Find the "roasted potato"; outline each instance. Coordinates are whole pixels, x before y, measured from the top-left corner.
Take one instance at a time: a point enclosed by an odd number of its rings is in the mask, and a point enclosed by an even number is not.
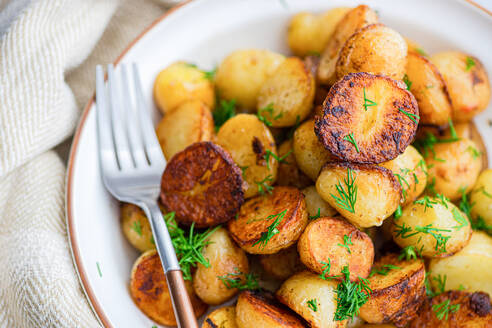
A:
[[[262,255],[260,258],[260,262],[265,272],[266,272],[273,277],[279,280],[284,280],[288,278],[297,272],[305,269],[305,268],[300,259],[297,249],[296,245],[292,246],[282,250],[277,253],[269,255]]]
[[[309,216],[314,217],[332,217],[337,215],[337,211],[329,204],[324,200],[321,197],[318,193],[314,185],[305,188],[301,191],[304,195],[307,209]]]
[[[438,282],[445,280],[445,290],[457,290],[462,288],[466,291],[472,292],[477,291],[483,291],[492,296],[492,272],[490,269],[492,266],[492,237],[481,231],[474,231],[469,243],[461,250],[455,254],[449,257],[431,260],[429,266],[430,275],[431,275],[430,281],[435,289],[438,290]]]
[[[338,7],[327,11],[319,15],[305,12],[301,12],[293,16],[288,26],[287,37],[288,44],[292,52],[297,56],[303,57],[312,54],[320,54],[324,49],[328,41],[332,36],[337,24],[345,15],[350,9],[346,7]]]
[[[331,161],[335,159],[333,155],[328,151],[324,147],[318,139],[314,132],[314,120],[308,120],[302,124],[295,130],[292,143],[293,145],[293,151],[297,165],[301,171],[314,181],[316,180],[322,167],[327,161]]]
[[[174,314],[171,298],[168,289],[166,278],[163,272],[162,265],[156,250],[149,250],[141,255],[136,261],[132,269],[130,281],[130,294],[137,307],[151,319],[160,324],[165,325],[176,326],[177,324]],[[185,285],[196,315],[198,317],[205,313],[207,309],[207,305],[200,300],[194,293],[191,281],[185,281]]]
[[[301,189],[312,184],[312,180],[301,171],[298,167],[296,159],[293,152],[293,143],[292,139],[288,139],[281,144],[278,148],[278,157],[283,159],[278,166],[276,183],[278,184],[276,185],[293,186]]]
[[[378,22],[378,14],[366,5],[359,5],[346,13],[336,26],[332,36],[329,40],[321,56],[320,65],[318,71],[318,80],[324,84],[332,84],[336,81],[335,70],[339,52],[346,42],[355,32],[364,27]]]
[[[204,227],[213,226],[227,221],[235,216],[244,201],[242,186],[243,182],[241,171],[226,151],[219,146],[211,142],[201,142],[193,144],[177,154],[168,162],[162,177],[161,186],[161,201],[168,210],[175,212],[177,221],[183,224],[190,225],[194,222],[197,227]]]
[[[373,323],[393,323],[398,327],[403,327],[415,317],[418,309],[426,297],[425,284],[425,268],[423,260],[398,261],[398,255],[391,254],[383,257],[374,264],[374,274],[368,278],[369,286],[372,290],[369,299],[360,309],[360,315],[366,322]]]
[[[195,142],[206,141],[210,140],[214,132],[214,122],[209,108],[204,103],[199,100],[192,100],[183,103],[171,112],[166,114],[162,119],[157,127],[156,132],[160,145],[165,156],[168,161],[176,154]]]
[[[412,146],[408,146],[406,150],[401,155],[390,161],[382,163],[380,165],[392,171],[400,184],[402,189],[402,206],[408,205],[416,199],[424,190],[427,183],[427,167],[421,154]]]
[[[204,320],[201,328],[237,328],[236,321],[236,311],[234,306],[228,306],[226,307],[218,308],[208,315]]]
[[[454,121],[459,122],[464,122],[468,121],[487,107],[489,102],[491,93],[490,88],[490,83],[485,68],[478,58],[456,51],[448,51],[435,54],[430,58],[442,75],[446,84],[451,99],[453,110],[452,116]]]
[[[432,298],[425,301],[419,311],[419,315],[409,326],[409,328],[446,328],[450,327],[471,328],[490,328],[492,321],[492,314],[489,294],[483,292],[469,293],[461,291],[449,291]]]
[[[487,223],[485,224],[492,225],[492,169],[485,169],[479,176],[476,183],[473,188],[470,194],[470,203],[474,204],[471,210],[471,215],[474,220],[481,218]],[[492,295],[492,290],[490,294]]]
[[[407,54],[407,45],[403,37],[396,31],[381,24],[371,24],[357,31],[346,41],[339,54],[335,69],[337,80],[350,73],[365,72],[370,72],[374,74],[381,74],[396,79],[402,79],[405,73],[406,60]]]
[[[466,215],[461,212],[457,207],[448,200],[443,197],[430,197],[426,196],[405,207],[400,218],[394,220],[391,229],[393,236],[393,240],[401,247],[414,246],[417,251],[422,255],[428,257],[447,257],[459,251],[468,243],[472,233],[471,227]]]
[[[209,268],[199,263],[193,277],[193,285],[195,292],[200,299],[206,303],[212,305],[217,305],[223,303],[228,300],[238,292],[238,288],[230,288],[222,281],[229,278],[236,280],[245,281],[245,276],[249,271],[248,260],[244,251],[235,244],[231,239],[226,229],[220,228],[210,235],[208,239],[209,243],[202,250],[203,257],[209,261]]]
[[[329,162],[323,168],[316,182],[316,188],[320,196],[348,220],[356,226],[365,228],[373,226],[380,226],[385,218],[389,217],[397,208],[401,199],[401,187],[396,178],[390,170],[376,165],[341,162]]]
[[[416,132],[418,120],[418,107],[414,96],[404,88],[404,82],[393,80],[384,76],[365,73],[352,73],[340,80],[330,89],[324,104],[323,115],[315,117],[315,132],[324,147],[337,157],[346,161],[362,163],[379,163],[393,159],[403,152],[413,139]]]
[[[215,83],[220,97],[229,100],[235,99],[238,106],[253,112],[256,108],[257,97],[261,87],[267,78],[273,74],[277,68],[284,60],[285,56],[266,50],[250,49],[248,50],[242,50],[234,51],[224,59],[217,69],[215,77]]]
[[[274,127],[287,127],[296,124],[296,122],[303,121],[309,114],[312,108],[315,90],[315,82],[313,74],[308,68],[302,60],[296,57],[291,57],[284,60],[273,74],[265,80],[258,94],[257,103],[258,115],[262,116]]]
[[[294,275],[284,282],[276,294],[277,299],[300,315],[314,328],[325,328],[346,327],[346,321],[334,321],[334,315],[337,307],[336,294],[337,283],[336,280],[324,280],[317,275],[308,271],[303,271]]]
[[[270,130],[259,120],[257,116],[249,114],[240,114],[228,120],[219,130],[217,136],[217,143],[230,153],[235,163],[242,169],[245,182],[244,191],[245,198],[249,198],[258,194],[260,190],[258,184],[271,185],[275,182],[277,176],[278,162],[270,153],[277,154],[275,142]]]
[[[144,252],[155,248],[155,243],[153,242],[152,231],[148,220],[143,210],[134,204],[122,203],[120,207],[120,212],[122,229],[126,237],[130,244],[140,251]]]
[[[167,67],[157,75],[154,85],[153,93],[155,102],[160,111],[164,114],[169,113],[188,100],[200,100],[209,108],[213,108],[215,103],[215,95],[213,83],[205,76],[204,72],[197,68],[195,65],[183,62],[175,62]]]
[[[239,295],[236,307],[236,323],[238,328],[249,328],[253,327],[272,328],[305,328],[301,320],[296,317],[293,313],[284,308],[279,304],[268,294],[262,294],[258,292],[244,291]]]
[[[407,57],[406,74],[404,80],[408,88],[415,97],[419,106],[420,123],[441,126],[446,125],[451,117],[452,111],[451,99],[448,93],[446,85],[440,73],[432,62],[427,58],[415,52],[409,52]]]
[[[254,254],[272,254],[289,247],[296,242],[307,224],[308,216],[304,195],[297,189],[293,187],[276,186],[270,194],[263,196],[258,196],[249,200],[242,206],[236,219],[228,221],[228,228],[232,237],[246,252]]]

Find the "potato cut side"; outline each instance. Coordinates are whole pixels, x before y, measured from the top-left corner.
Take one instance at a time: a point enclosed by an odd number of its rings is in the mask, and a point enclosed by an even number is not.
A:
[[[155,243],[153,243],[152,231],[148,220],[143,210],[134,204],[126,203],[122,203],[120,207],[120,212],[122,229],[128,241],[137,249],[142,252],[144,252],[155,248]]]
[[[264,270],[270,275],[275,278],[279,280],[284,280],[288,278],[297,272],[305,269],[305,268],[300,259],[297,249],[296,245],[293,245],[274,254],[266,255],[262,255],[260,258],[260,262]]]
[[[204,227],[213,226],[227,221],[235,216],[244,201],[242,186],[243,182],[241,172],[228,153],[217,145],[211,142],[200,142],[192,145],[174,156],[167,165],[162,177],[161,188],[161,201],[169,211],[174,211],[178,222],[188,225],[194,223],[198,227]]]
[[[315,185],[304,188],[302,191],[305,197],[307,209],[309,215],[312,219],[322,217],[327,217],[325,216],[331,217],[335,216],[339,213],[335,209],[320,196],[317,191]]]
[[[245,291],[239,295],[236,307],[236,323],[238,328],[249,328],[253,327],[272,328],[303,328],[305,327],[300,319],[298,319],[296,315],[276,302],[274,298],[269,294],[249,291]]]
[[[150,250],[141,255],[136,261],[132,269],[130,281],[130,294],[137,307],[151,319],[160,324],[165,325],[176,326],[177,324],[174,314],[171,298],[168,289],[168,287],[159,256],[155,250]],[[208,307],[194,293],[191,281],[185,281],[185,285],[193,307],[196,318],[205,313]]]
[[[393,159],[403,152],[413,139],[415,135],[419,118],[418,106],[413,95],[406,90],[403,83],[384,76],[361,73],[352,73],[340,80],[330,89],[324,104],[323,115],[316,117],[315,132],[321,142],[332,154],[346,161],[361,163],[379,163]]]
[[[234,306],[226,306],[228,307],[223,307],[215,310],[206,317],[203,322],[201,328],[237,328],[236,321],[236,311]]]
[[[396,178],[390,170],[380,166],[368,164],[361,164],[342,162],[329,162],[323,168],[316,182],[316,188],[320,196],[348,220],[356,226],[365,228],[373,226],[380,226],[384,220],[388,217],[395,211],[399,204],[401,199],[401,187]]]
[[[284,158],[284,160],[280,162],[278,166],[277,177],[276,181],[277,185],[286,186],[292,186],[301,189],[308,186],[312,184],[312,180],[299,169],[293,150],[293,143],[292,138],[283,142],[278,148],[278,158]]]
[[[360,308],[360,315],[366,322],[373,323],[393,323],[398,327],[402,327],[416,317],[417,311],[425,298],[425,268],[423,260],[398,261],[398,255],[391,254],[383,257],[375,263],[373,269],[375,274],[368,278],[369,286],[372,291],[368,301]]]
[[[299,190],[293,187],[278,186],[274,188],[271,194],[263,196],[258,196],[247,201],[241,208],[236,218],[228,222],[228,228],[231,235],[238,245],[248,253],[257,254],[272,254],[277,252],[290,246],[296,242],[307,224],[308,218],[304,196]]]
[[[350,280],[355,281],[360,277],[365,278],[369,275],[374,258],[374,247],[372,241],[367,234],[357,229],[356,227],[342,219],[328,217],[324,217],[310,222],[301,236],[297,245],[301,260],[310,270],[327,277],[335,276],[342,274],[342,268],[348,266],[350,273]]]

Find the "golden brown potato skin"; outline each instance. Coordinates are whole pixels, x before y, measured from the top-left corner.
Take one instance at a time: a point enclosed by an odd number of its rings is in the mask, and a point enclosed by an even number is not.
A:
[[[159,257],[156,250],[150,250],[140,256],[136,261],[132,269],[130,281],[130,294],[137,307],[151,319],[160,324],[165,325],[176,326],[177,324],[174,314],[171,300],[166,280]],[[192,287],[191,281],[184,281],[197,318],[207,311],[207,305],[197,298]]]
[[[431,299],[427,299],[419,311],[419,316],[410,324],[409,328],[486,328],[490,328],[492,324],[492,314],[489,295],[483,292],[469,293],[461,291],[450,291],[439,295]],[[450,301],[449,306],[460,304],[459,309],[455,312],[449,311],[447,319],[444,316],[441,321],[436,315],[436,313],[431,306],[441,304],[447,300]]]
[[[425,268],[423,260],[399,261],[397,254],[391,254],[383,257],[373,265],[378,269],[384,269],[383,265],[395,265],[400,269],[392,269],[385,275],[377,273],[368,278],[369,285],[372,290],[369,300],[360,308],[360,316],[366,321],[370,323],[393,323],[398,327],[403,327],[411,320],[416,317],[417,311],[425,298]]]
[[[310,270],[322,275],[326,266],[322,263],[330,263],[330,271],[325,274],[326,277],[340,275],[343,267],[348,266],[350,271],[350,280],[354,281],[360,277],[365,278],[369,275],[374,258],[374,247],[372,241],[367,234],[357,229],[356,227],[342,219],[328,217],[324,217],[310,222],[301,236],[297,245],[301,260]],[[340,245],[345,245],[344,236],[348,236],[350,241],[347,241],[348,248]]]
[[[205,318],[201,328],[237,328],[236,321],[235,306],[228,306],[226,307],[218,308],[211,313]]]
[[[488,225],[492,225],[492,169],[486,169],[480,173],[476,183],[473,188],[470,194],[470,203],[475,205],[472,207],[471,214],[472,218],[475,219],[482,218]]]
[[[161,180],[161,201],[169,210],[175,212],[177,221],[183,224],[190,225],[194,222],[197,227],[204,227],[213,226],[229,220],[235,216],[244,201],[242,187],[243,182],[241,172],[228,153],[219,146],[211,142],[200,142],[192,145],[175,155],[167,165]]]
[[[288,278],[297,272],[305,269],[305,268],[300,259],[297,249],[296,245],[293,245],[274,254],[266,255],[262,255],[260,258],[260,262],[264,271],[273,277],[279,280],[284,280]]]
[[[307,224],[308,218],[304,196],[299,190],[293,187],[276,186],[270,195],[258,196],[247,201],[242,206],[236,219],[228,221],[228,228],[232,237],[238,244],[242,248],[247,252],[253,254],[272,254],[277,252],[290,246],[296,242]],[[265,219],[285,211],[283,218],[276,227],[279,232],[273,235],[266,244],[258,243],[262,235],[267,232],[270,226],[275,222],[275,218]]]
[[[153,242],[151,227],[145,214],[139,207],[133,204],[125,203],[121,203],[120,210],[122,229],[128,241],[137,249],[142,252],[156,248]]]
[[[275,302],[275,300],[269,295],[251,291],[244,291],[239,295],[236,307],[236,323],[238,328],[249,328],[253,327],[272,328],[305,328],[302,322],[292,313]]]
[[[292,186],[301,189],[306,187],[312,184],[312,180],[301,171],[298,166],[293,150],[293,141],[294,140],[290,139],[283,142],[278,148],[278,157],[281,158],[285,156],[285,160],[278,164],[277,178],[276,181],[277,185],[286,186]]]
[[[351,73],[340,80],[331,88],[324,103],[323,115],[315,117],[315,132],[322,144],[333,154],[342,160],[360,163],[379,163],[393,159],[403,152],[413,139],[417,130],[418,114],[418,107],[414,96],[406,90],[403,83],[384,76],[365,73]],[[378,104],[364,109],[365,98]],[[357,147],[347,139],[351,133],[358,147]],[[410,115],[414,115],[415,122],[406,115],[402,110]]]
[[[307,209],[309,216],[313,217],[317,216],[320,217],[327,217],[325,216],[331,217],[335,216],[339,213],[335,209],[320,196],[317,191],[315,185],[304,188],[302,191],[305,197]]]

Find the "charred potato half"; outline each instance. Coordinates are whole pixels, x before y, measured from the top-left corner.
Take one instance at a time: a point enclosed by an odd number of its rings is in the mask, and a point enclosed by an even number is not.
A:
[[[361,163],[379,163],[393,159],[403,152],[413,139],[416,133],[419,113],[417,104],[413,95],[407,91],[403,83],[384,76],[365,73],[352,73],[340,80],[330,89],[324,104],[323,115],[317,116],[315,120],[315,132],[324,147],[337,157],[347,161]]]
[[[121,222],[123,231],[128,241],[137,249],[142,252],[144,252],[155,248],[155,245],[153,241],[152,231],[148,220],[143,210],[134,204],[122,203],[120,207]]]
[[[273,277],[279,280],[284,280],[288,278],[297,272],[301,271],[305,268],[300,259],[297,249],[296,245],[282,250],[277,253],[269,255],[262,255],[260,258],[260,262],[264,271]]]
[[[470,203],[474,205],[471,210],[471,215],[474,220],[481,218],[489,225],[492,225],[492,169],[485,169],[479,176],[476,183],[473,188],[470,194]]]
[[[296,187],[300,189],[308,186],[312,184],[312,180],[301,171],[298,166],[293,150],[293,143],[292,138],[283,142],[278,148],[278,157],[285,159],[278,164],[277,179],[276,181],[277,185],[292,186]]]
[[[337,215],[337,211],[319,195],[317,191],[315,186],[310,186],[303,189],[302,192],[304,194],[308,213],[310,217],[327,217],[325,216],[332,217]]]
[[[226,307],[218,308],[208,315],[204,320],[201,328],[237,328],[236,321],[236,311],[234,306],[228,306]]]

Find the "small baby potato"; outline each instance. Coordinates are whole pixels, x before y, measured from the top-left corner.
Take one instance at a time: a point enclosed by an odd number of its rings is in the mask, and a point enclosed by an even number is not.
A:
[[[337,80],[350,73],[363,72],[367,72],[384,75],[394,79],[402,79],[404,75],[405,71],[407,51],[407,45],[403,37],[396,31],[381,24],[373,24],[364,27],[353,34],[345,43],[340,51],[336,65],[336,75]]]
[[[350,280],[355,281],[358,277],[367,278],[370,272],[374,257],[374,246],[371,240],[367,234],[357,229],[356,227],[342,219],[328,217],[324,217],[310,222],[301,236],[297,245],[301,260],[311,271],[322,274],[326,277],[334,276],[342,274],[342,268],[348,265],[350,273]],[[329,272],[325,272],[328,267],[330,268]]]
[[[336,216],[338,212],[324,200],[318,193],[314,185],[305,188],[301,191],[304,195],[308,213],[310,217],[324,217],[326,216],[331,217]]]
[[[281,144],[278,148],[278,158],[284,158],[284,160],[279,163],[277,173],[277,177],[276,181],[277,185],[289,186],[293,186],[297,188],[301,189],[312,184],[312,180],[301,171],[298,167],[293,151],[293,143],[292,139],[288,139]]]
[[[431,60],[436,66],[442,75],[446,83],[453,107],[453,114],[452,112],[453,121],[460,122],[467,122],[487,107],[491,96],[490,85],[486,70],[480,60],[475,57],[456,51],[440,52],[432,56]]]
[[[287,35],[288,44],[292,52],[297,56],[303,57],[315,53],[320,54],[324,49],[328,41],[332,35],[338,23],[350,9],[346,7],[338,7],[327,11],[321,15],[317,15],[305,12],[301,12],[293,16],[289,24]]]
[[[215,310],[206,317],[203,322],[201,328],[237,328],[236,321],[236,311],[234,306],[228,306],[220,308]]]
[[[293,140],[293,152],[299,169],[315,182],[323,165],[327,162],[335,159],[333,155],[328,151],[324,147],[317,137],[314,132],[314,120],[308,120],[299,126],[294,133]]]
[[[244,291],[239,295],[236,307],[236,323],[238,328],[249,328],[253,327],[272,328],[305,328],[302,322],[296,316],[287,309],[278,304],[271,295],[264,293],[249,291]]]
[[[213,226],[227,221],[236,215],[244,201],[242,186],[243,182],[241,171],[226,151],[212,142],[200,142],[193,144],[175,155],[168,163],[163,174],[161,182],[161,193],[160,197],[163,204],[169,211],[175,212],[177,222],[188,225],[195,223],[196,227],[206,227]]]
[[[324,280],[317,275],[308,271],[303,271],[294,275],[284,282],[276,293],[277,299],[304,318],[313,328],[341,328],[346,326],[347,321],[334,321],[334,317],[337,306],[336,295],[336,291],[338,282],[335,280]]]
[[[214,108],[215,102],[215,95],[213,83],[205,76],[204,72],[197,68],[195,65],[183,62],[174,62],[158,74],[154,83],[154,88],[153,92],[156,105],[163,114],[169,113],[180,105],[189,100],[200,100],[209,108]]]
[[[163,152],[168,161],[176,154],[195,142],[206,141],[210,140],[214,132],[214,122],[209,108],[204,103],[199,100],[192,100],[183,103],[171,112],[166,114],[161,121],[156,129],[156,133]]]
[[[428,177],[429,181],[433,181],[436,192],[445,196],[454,201],[461,197],[463,188],[467,194],[473,187],[477,179],[482,168],[482,155],[477,146],[472,140],[463,138],[455,142],[441,143],[434,145],[434,152],[430,151],[424,154],[425,160],[428,168]]]
[[[421,154],[412,146],[408,146],[404,153],[400,155],[393,160],[379,164],[392,171],[395,175],[402,188],[402,206],[408,205],[421,195],[424,190],[427,183],[427,167]]]
[[[238,279],[245,282],[245,276],[249,271],[248,260],[244,251],[235,244],[231,239],[226,229],[220,228],[209,236],[208,240],[210,243],[203,248],[202,255],[208,260],[210,265],[208,268],[199,263],[193,277],[193,287],[198,297],[207,304],[216,305],[223,303],[228,300],[239,291],[235,288],[228,288],[224,282],[219,277]]]
[[[217,134],[217,143],[223,147],[229,152],[235,163],[244,171],[242,175],[246,183],[244,187],[244,194],[245,198],[253,197],[259,193],[259,188],[258,184],[272,185],[275,181],[277,176],[278,161],[271,155],[266,154],[270,152],[276,155],[276,147],[274,139],[269,129],[260,121],[256,115],[248,114],[239,114],[228,120],[220,129]],[[268,163],[265,159],[268,158]]]
[[[430,299],[427,299],[419,310],[419,315],[414,321],[410,323],[409,328],[446,328],[450,327],[483,328],[490,328],[492,321],[492,313],[489,295],[483,292],[469,293],[461,291],[448,291]]]
[[[153,242],[152,231],[148,220],[143,210],[134,204],[126,203],[122,203],[120,207],[121,224],[123,232],[130,244],[140,251],[143,252],[156,248]]]
[[[429,59],[415,52],[409,52],[407,58],[406,74],[405,79],[407,86],[416,99],[419,107],[420,119],[420,123],[441,126],[446,125],[451,117],[452,109],[451,99],[448,93],[446,85],[441,75],[435,66]]]
[[[429,266],[430,276],[429,280],[436,291],[439,290],[438,286],[438,282],[446,278],[445,290],[457,290],[463,288],[467,292],[482,291],[486,292],[492,296],[492,270],[489,269],[492,267],[492,237],[481,231],[474,231],[468,244],[462,250],[451,256],[443,258],[431,260]]]
[[[256,105],[257,97],[261,87],[268,77],[272,75],[280,64],[286,59],[283,55],[266,50],[250,49],[248,50],[238,50],[233,52],[224,59],[217,69],[215,76],[215,83],[220,97],[229,100],[235,99],[237,105],[241,108],[251,111],[256,110]]]
[[[320,65],[318,71],[318,79],[321,84],[332,84],[336,82],[335,74],[335,70],[340,50],[348,39],[358,30],[368,25],[373,24],[378,22],[378,14],[366,5],[360,5],[347,12],[345,16],[339,21],[321,56]]]
[[[370,323],[393,323],[398,327],[402,327],[416,317],[418,309],[426,297],[425,280],[425,268],[423,260],[398,261],[398,255],[391,254],[383,257],[378,261],[374,265],[375,274],[368,278],[369,286],[372,291],[368,300],[360,309],[360,316],[366,321]]]
[[[381,225],[384,219],[390,216],[397,208],[401,199],[401,187],[396,178],[391,171],[381,166],[366,164],[360,164],[344,162],[329,162],[323,168],[316,182],[316,188],[320,196],[326,201],[348,220],[356,226],[364,228]],[[343,190],[346,196],[339,189]]]
[[[470,194],[470,203],[474,205],[471,210],[471,215],[473,219],[482,218],[487,225],[492,225],[492,169],[485,169],[479,176],[476,183],[473,188]],[[490,294],[492,295],[492,291]]]
[[[304,196],[299,190],[293,187],[276,186],[271,193],[264,196],[258,196],[249,200],[242,206],[236,219],[228,221],[228,228],[231,235],[238,245],[247,252],[253,254],[273,254],[294,244],[298,239],[307,224],[308,218]]]
[[[136,261],[132,269],[130,281],[130,293],[133,300],[139,309],[151,319],[162,325],[176,326],[177,324],[174,314],[171,298],[168,289],[166,278],[164,274],[160,260],[156,250],[149,250],[141,255]],[[199,299],[194,293],[191,281],[185,281],[185,285],[197,318],[206,312],[208,306]]]
[[[266,79],[261,88],[258,95],[257,104],[258,114],[263,116],[271,123],[273,127],[287,127],[296,124],[296,122],[303,121],[309,114],[311,110],[313,102],[315,90],[315,83],[314,76],[301,59],[295,57],[291,57],[284,60],[270,77]]]
[[[393,240],[401,247],[414,246],[417,251],[422,255],[426,257],[447,257],[459,251],[468,243],[472,233],[471,227],[466,215],[461,212],[456,206],[443,197],[439,197],[441,198],[424,196],[403,209],[401,217],[393,222],[391,229],[393,236]]]
[[[262,255],[260,258],[260,262],[263,268],[268,274],[277,279],[282,281],[288,278],[297,272],[306,269],[300,260],[296,245],[290,247],[282,250],[277,253],[269,255]]]

